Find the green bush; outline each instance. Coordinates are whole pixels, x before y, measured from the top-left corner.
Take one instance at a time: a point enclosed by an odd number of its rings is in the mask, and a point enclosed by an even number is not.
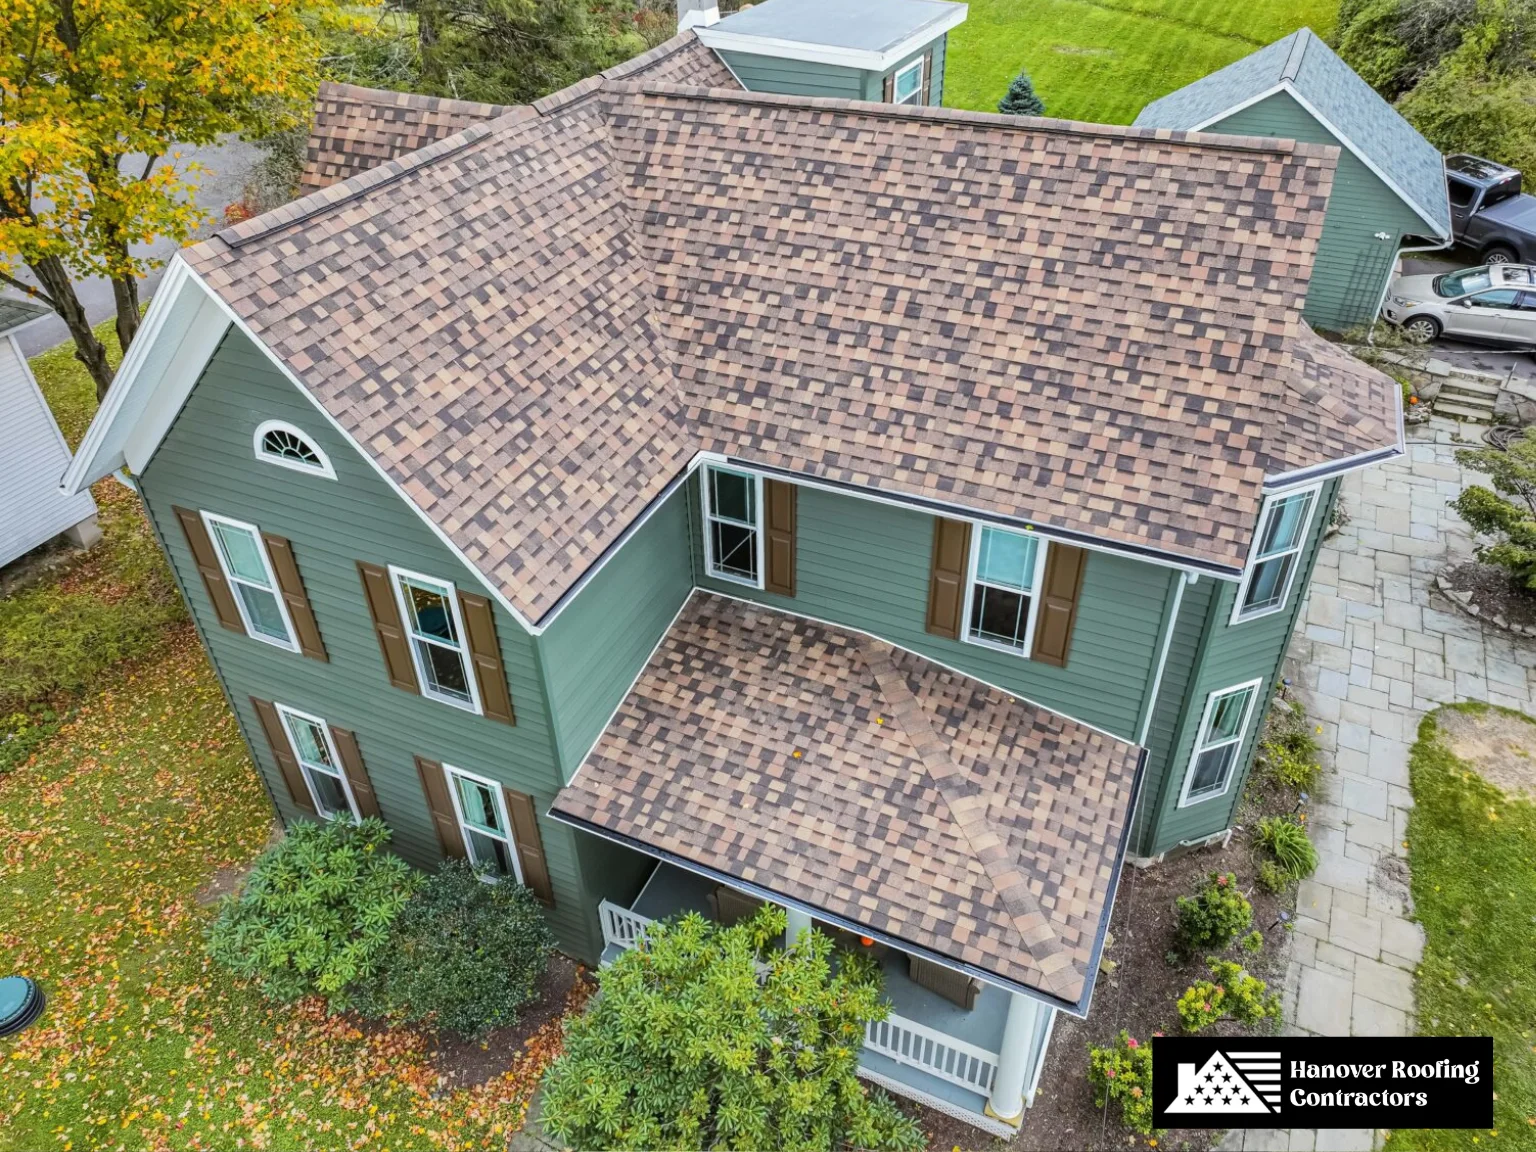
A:
[[[361,1007],[371,1014],[387,1013],[409,1021],[425,1021],[467,1037],[516,1023],[520,1008],[536,999],[555,943],[538,902],[529,889],[514,883],[488,883],[465,861],[448,861],[411,897],[396,921],[375,985],[361,994]]]
[[[567,1025],[565,1051],[545,1076],[544,1124],[557,1139],[576,1148],[633,1149],[679,1148],[920,1149],[924,1142],[921,1130],[882,1093],[862,1085],[856,1074],[866,1023],[886,1016],[877,966],[867,957],[845,953],[834,959],[832,942],[814,930],[787,951],[770,947],[785,931],[785,911],[767,906],[751,919],[725,929],[694,914],[648,929],[646,947],[626,952],[601,973],[601,992],[584,1015]]]
[[[1262,933],[1256,929],[1243,938],[1241,942],[1243,948],[1250,953],[1257,953],[1263,949],[1264,939]]]
[[[327,823],[302,822],[290,829],[284,839],[259,857],[239,896],[226,897],[208,935],[210,956],[240,977],[257,980],[264,994],[285,1002],[316,993],[326,997],[334,1008],[348,1008],[357,984],[374,976],[394,923],[420,880],[404,861],[384,849],[391,835],[385,823],[373,817],[357,825],[339,817]]]
[[[1250,927],[1252,920],[1251,904],[1238,889],[1233,873],[1220,874],[1211,872],[1204,890],[1193,897],[1179,897],[1176,902],[1178,917],[1177,942],[1186,956],[1207,949],[1224,949],[1239,935]]]
[[[1266,890],[1277,895],[1286,891],[1293,882],[1289,874],[1273,860],[1265,860],[1260,863],[1257,876],[1257,883]]]
[[[1213,979],[1199,981],[1186,990],[1177,1003],[1177,1009],[1186,1031],[1197,1032],[1222,1019],[1230,1018],[1248,1026],[1256,1026],[1268,1018],[1279,1023],[1282,1013],[1279,995],[1267,993],[1267,983],[1248,974],[1239,963],[1222,961],[1215,957],[1207,957]]]
[[[1305,828],[1298,820],[1288,816],[1272,816],[1260,820],[1256,829],[1257,841],[1261,848],[1268,852],[1288,880],[1299,880],[1312,874],[1317,866],[1317,854]]]
[[[1494,544],[1478,548],[1477,555],[1481,561],[1507,569],[1519,587],[1528,592],[1536,590],[1536,439],[1529,428],[1520,437],[1510,440],[1505,451],[1490,448],[1457,450],[1456,457],[1461,467],[1490,476],[1492,491],[1481,485],[1471,485],[1449,504],[1478,533],[1498,538]]]
[[[1111,1099],[1121,1105],[1121,1123],[1129,1130],[1145,1135],[1153,1134],[1152,1070],[1152,1045],[1141,1043],[1122,1030],[1114,1044],[1107,1047],[1090,1047],[1089,1081],[1094,1090],[1096,1107],[1104,1108]]]
[[[1310,721],[1299,703],[1276,697],[1271,706],[1260,741],[1258,757],[1270,779],[1292,790],[1307,791],[1311,789],[1319,772],[1318,747]]]

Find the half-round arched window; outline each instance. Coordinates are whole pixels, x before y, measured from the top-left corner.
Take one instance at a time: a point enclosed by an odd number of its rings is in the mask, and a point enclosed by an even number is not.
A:
[[[326,454],[304,433],[293,425],[280,421],[267,421],[257,428],[254,437],[254,447],[257,458],[276,465],[335,480],[335,472]]]

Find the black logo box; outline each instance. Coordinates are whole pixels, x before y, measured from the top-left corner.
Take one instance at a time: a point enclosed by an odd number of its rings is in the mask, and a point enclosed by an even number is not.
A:
[[[1198,1036],[1153,1038],[1155,1124],[1161,1128],[1261,1129],[1274,1128],[1491,1128],[1493,1124],[1493,1043],[1491,1037],[1311,1037],[1227,1038]],[[1222,1083],[1232,1100],[1223,1105],[1219,1089],[1208,1104],[1198,1075],[1210,1065],[1212,1082],[1241,1078],[1243,1085]],[[1184,1068],[1184,1103],[1179,1103],[1181,1064]]]

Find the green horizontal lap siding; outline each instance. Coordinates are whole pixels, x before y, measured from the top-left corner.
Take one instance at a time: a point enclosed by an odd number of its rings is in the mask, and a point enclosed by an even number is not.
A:
[[[878,102],[883,101],[885,80],[931,51],[933,55],[930,72],[925,78],[926,98],[923,102],[933,106],[942,106],[943,86],[947,41],[947,34],[917,49],[884,72],[863,72],[863,99]]]
[[[1150,827],[1145,830],[1143,855],[1155,855],[1176,847],[1179,843],[1212,835],[1230,827],[1251,765],[1257,736],[1303,603],[1339,484],[1335,479],[1324,485],[1297,577],[1285,610],[1235,625],[1229,625],[1238,584],[1222,581],[1209,601],[1206,622],[1208,634],[1185,699],[1170,762],[1171,770],[1163,773]],[[1231,784],[1224,795],[1181,808],[1178,803],[1209,693],[1257,679],[1261,680],[1260,693]]]
[[[864,92],[867,73],[854,68],[738,52],[721,52],[720,56],[748,91],[859,100]]]
[[[685,495],[680,489],[650,517],[552,622],[539,640],[562,769],[567,780],[593,745],[692,589],[692,570]]]
[[[697,582],[704,587],[869,633],[1067,715],[1134,741],[1144,698],[1155,667],[1170,569],[1097,551],[1089,553],[1067,667],[1057,668],[1002,651],[930,635],[925,626],[934,519],[925,513],[801,486],[797,498],[797,596],[786,598],[704,575],[702,543],[696,543]],[[696,475],[688,485],[693,533],[702,538]]]
[[[298,818],[248,699],[251,695],[292,705],[354,732],[397,852],[418,866],[435,867],[442,853],[413,761],[417,755],[455,765],[531,794],[542,813],[561,784],[532,639],[502,608],[496,607],[496,626],[518,721],[514,728],[390,686],[356,569],[357,560],[397,565],[452,581],[463,590],[485,592],[474,576],[245,336],[230,332],[140,480],[145,501],[284,822]],[[208,510],[240,519],[290,540],[329,658],[324,664],[220,628],[171,506]],[[595,925],[582,884],[572,830],[541,815],[539,823],[557,903],[549,918],[563,948],[588,960],[596,957]],[[302,429],[329,455],[337,474],[335,482],[259,462],[253,457],[253,429],[267,419],[287,420]]]
[[[1305,319],[1317,327],[1339,332],[1370,321],[1375,315],[1403,235],[1422,235],[1429,226],[1381,179],[1289,94],[1281,92],[1207,126],[1206,132],[1285,138],[1340,147],[1340,155],[1304,310]],[[1388,234],[1385,240],[1376,238],[1378,231]]]

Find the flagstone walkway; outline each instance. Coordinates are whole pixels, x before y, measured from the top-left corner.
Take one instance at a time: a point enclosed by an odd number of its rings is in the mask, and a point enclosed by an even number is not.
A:
[[[1310,805],[1310,823],[1320,862],[1314,877],[1302,883],[1285,997],[1287,1034],[1406,1036],[1414,1031],[1413,971],[1422,954],[1423,934],[1411,915],[1405,840],[1410,797],[1407,756],[1423,715],[1442,702],[1483,700],[1532,713],[1536,697],[1536,649],[1463,614],[1432,588],[1435,575],[1451,558],[1471,554],[1467,527],[1445,503],[1477,478],[1456,465],[1454,450],[1477,442],[1456,440],[1458,425],[1438,418],[1410,431],[1407,458],[1349,476],[1342,497],[1351,522],[1324,544],[1303,618],[1288,655],[1288,674],[1311,715],[1321,724],[1324,774]],[[1220,1147],[1229,1152],[1371,1152],[1379,1134],[1362,1130],[1232,1131]]]

